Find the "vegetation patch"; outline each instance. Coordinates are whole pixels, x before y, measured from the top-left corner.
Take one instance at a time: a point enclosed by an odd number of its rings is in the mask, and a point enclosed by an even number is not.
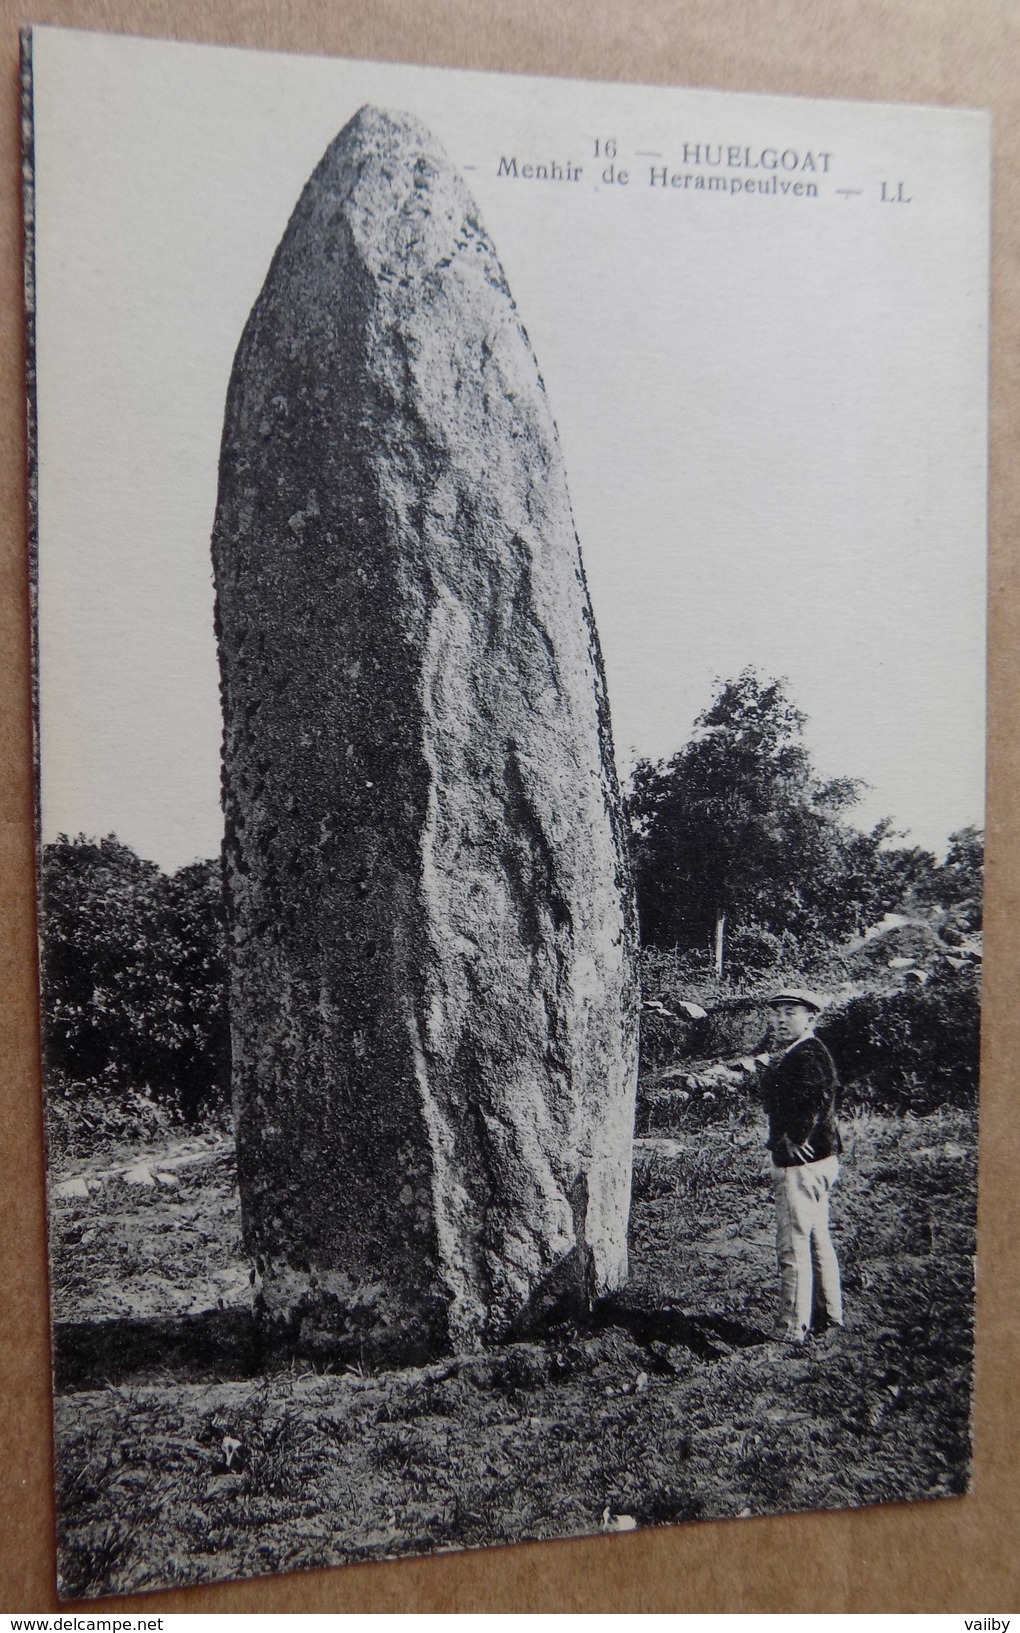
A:
[[[749,1108],[732,1125],[676,1126],[655,1144],[637,1143],[630,1286],[598,1311],[590,1328],[560,1327],[539,1341],[399,1372],[331,1371],[296,1357],[269,1361],[265,1375],[237,1376],[206,1333],[199,1348],[206,1371],[188,1381],[153,1354],[112,1350],[56,1403],[62,1592],[81,1596],[467,1546],[693,1520],[956,1494],[968,1485],[976,1137],[974,1113],[964,1108],[904,1119],[863,1110],[851,1118],[832,1218],[846,1286],[849,1327],[837,1344],[777,1349],[767,1342],[776,1288],[772,1211],[759,1123]],[[144,1265],[125,1271],[124,1252],[143,1216],[162,1252],[163,1314],[190,1309],[192,1289],[232,1284],[226,1301],[242,1321],[247,1312],[236,1200],[228,1158],[193,1166],[180,1192],[139,1193],[114,1181],[56,1209],[55,1266],[66,1316],[87,1292],[93,1322],[124,1322],[153,1303]]]
[[[642,935],[642,1034],[628,1284],[581,1325],[555,1327],[534,1341],[387,1372],[274,1350],[252,1318],[252,1271],[243,1247],[230,1125],[225,929],[218,863],[201,863],[169,876],[115,840],[61,839],[43,855],[44,993],[57,1407],[59,1558],[63,1593],[78,1597],[470,1546],[693,1520],[955,1495],[968,1487],[981,944],[982,835],[970,828],[952,835],[944,859],[902,843],[889,821],[864,834],[850,823],[860,784],[815,775],[786,686],[749,671],[722,685],[688,742],[671,760],[636,767],[628,805]],[[777,1290],[772,1199],[752,1059],[766,1047],[767,1001],[780,984],[820,989],[831,1001],[819,1025],[843,1075],[843,1161],[831,1211],[849,1318],[846,1330],[794,1349],[769,1342]]]

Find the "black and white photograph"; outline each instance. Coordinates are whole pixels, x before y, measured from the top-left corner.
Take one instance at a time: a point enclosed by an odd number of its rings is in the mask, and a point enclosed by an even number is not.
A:
[[[264,53],[36,28],[23,36],[27,326],[34,535],[39,914],[54,1385],[58,1590],[68,1600],[657,1525],[962,1497],[970,1483],[984,823],[989,119],[978,111],[558,80]]]

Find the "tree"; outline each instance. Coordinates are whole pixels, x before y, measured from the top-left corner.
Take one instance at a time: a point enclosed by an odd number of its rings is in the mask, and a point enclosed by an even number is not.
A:
[[[981,928],[982,917],[984,869],[984,832],[972,825],[950,834],[945,862],[938,871],[936,881],[937,901],[954,910],[955,915],[967,929],[974,930]]]
[[[713,947],[718,974],[724,966],[727,927],[746,935],[753,929],[800,947],[858,932],[901,895],[895,869],[883,860],[892,824],[883,821],[867,834],[844,820],[859,799],[862,784],[853,778],[818,779],[802,739],[806,717],[790,700],[783,680],[763,679],[751,668],[722,684],[716,698],[696,722],[691,740],[667,762],[640,761],[634,771],[629,806],[642,937],[647,942],[687,949]]]
[[[968,934],[981,928],[982,919],[984,856],[984,834],[979,828],[968,826],[950,835],[945,859],[940,865],[931,853],[909,853],[923,857],[924,865],[916,868],[909,877],[903,896],[904,910],[937,915],[943,920],[943,934],[950,928],[960,934]]]
[[[171,1103],[190,1121],[208,1100],[226,1095],[229,1075],[224,914],[219,862],[201,862],[168,875],[111,836],[96,842],[64,836],[44,848],[42,863],[43,927],[43,1022],[48,1066],[61,1070],[73,1082],[103,1086],[104,1090],[139,1089]]]

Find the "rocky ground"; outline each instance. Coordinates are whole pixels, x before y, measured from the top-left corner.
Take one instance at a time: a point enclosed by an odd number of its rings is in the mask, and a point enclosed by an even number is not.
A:
[[[749,1118],[677,1122],[637,1141],[631,1284],[584,1330],[566,1328],[486,1357],[450,1358],[422,1370],[335,1373],[261,1354],[249,1320],[250,1282],[241,1247],[231,1144],[216,1134],[67,1162],[53,1184],[52,1229],[56,1339],[59,1566],[63,1594],[80,1597],[420,1552],[706,1518],[945,1496],[964,1491],[967,1481],[977,1118],[947,1112],[907,1121],[864,1114],[847,1121],[847,1151],[832,1211],[847,1293],[848,1331],[795,1352],[766,1343],[775,1292],[771,1205],[759,1127]]]

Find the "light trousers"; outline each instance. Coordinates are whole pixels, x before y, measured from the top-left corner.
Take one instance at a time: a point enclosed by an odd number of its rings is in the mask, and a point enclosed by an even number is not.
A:
[[[776,1336],[800,1342],[807,1337],[811,1325],[815,1275],[818,1279],[817,1291],[830,1323],[842,1323],[843,1317],[839,1268],[829,1230],[829,1194],[840,1169],[836,1155],[812,1163],[788,1167],[771,1166],[777,1214],[777,1252],[780,1274],[780,1301]]]

